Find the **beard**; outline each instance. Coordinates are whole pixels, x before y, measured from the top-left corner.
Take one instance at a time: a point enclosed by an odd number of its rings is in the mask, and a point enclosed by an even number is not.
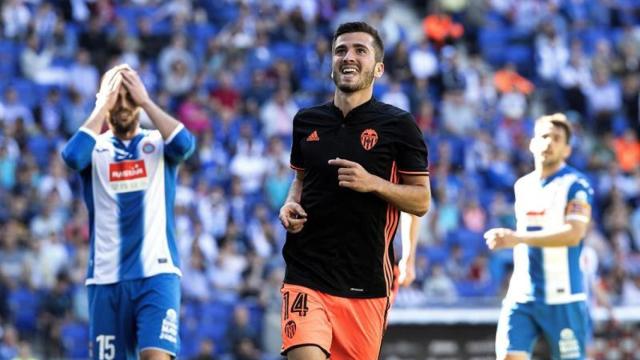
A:
[[[357,82],[353,83],[344,83],[340,82],[341,71],[338,69],[332,71],[332,78],[334,83],[338,89],[345,93],[352,93],[364,89],[368,87],[373,83],[374,77],[374,73],[373,69],[367,71],[363,71],[359,73],[359,78]]]
[[[543,166],[547,168],[553,168],[558,166],[562,161],[561,159],[555,158],[549,158],[542,161]]]
[[[564,163],[564,158],[558,154],[549,154],[545,156],[541,155],[539,156],[538,160],[543,167],[548,169],[558,167],[563,161]]]
[[[115,135],[123,135],[127,134],[131,132],[137,127],[138,123],[138,111],[137,109],[133,111],[126,109],[116,109],[111,112],[109,116],[109,122]]]

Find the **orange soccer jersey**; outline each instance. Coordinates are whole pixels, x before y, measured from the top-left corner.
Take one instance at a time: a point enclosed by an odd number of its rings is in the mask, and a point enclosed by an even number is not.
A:
[[[378,358],[384,331],[389,302],[388,297],[359,299],[334,296],[297,285],[284,284],[281,290],[283,298],[282,324],[281,328],[283,341],[282,350],[283,355],[291,349],[302,346],[318,346],[333,360],[374,360]]]

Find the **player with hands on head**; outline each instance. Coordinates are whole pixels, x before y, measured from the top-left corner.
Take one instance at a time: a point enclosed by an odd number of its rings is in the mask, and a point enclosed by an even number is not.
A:
[[[589,329],[583,275],[580,265],[580,257],[583,245],[582,241],[587,231],[590,220],[593,191],[585,176],[567,164],[566,159],[571,155],[571,126],[565,115],[558,113],[536,119],[534,133],[530,143],[530,150],[534,158],[534,170],[516,181],[514,186],[517,229],[497,228],[489,230],[483,235],[490,250],[513,248],[514,267],[508,291],[503,303],[496,336],[496,354],[498,359],[529,359],[536,339],[542,334],[546,339],[553,359],[584,359],[586,355],[586,340]]]
[[[194,137],[185,127],[153,102],[136,71],[125,64],[110,68],[103,76],[93,111],[83,125],[71,138],[62,151],[62,156],[67,165],[78,172],[82,180],[85,202],[89,212],[90,248],[86,283],[88,287],[90,348],[94,360],[126,359],[165,360],[176,357],[179,351],[180,273],[174,217],[175,188],[179,164],[190,156],[196,147]],[[139,127],[139,114],[142,108],[158,130],[146,130]],[[109,130],[101,133],[106,120]]]

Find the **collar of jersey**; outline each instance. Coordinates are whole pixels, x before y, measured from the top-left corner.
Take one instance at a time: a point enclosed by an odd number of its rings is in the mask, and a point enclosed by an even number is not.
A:
[[[541,179],[541,182],[542,186],[546,186],[548,184],[556,178],[561,176],[569,172],[570,168],[569,166],[565,164],[557,171],[551,175],[544,179]]]
[[[137,146],[142,139],[144,137],[142,133],[137,133],[131,140],[127,146],[122,140],[115,136],[112,137],[112,142],[115,148],[123,151],[128,155],[123,158],[119,159],[121,160],[132,159],[137,158]]]
[[[351,117],[363,110],[365,110],[374,106],[377,102],[377,101],[373,95],[369,100],[359,105],[351,110],[347,115],[348,116],[343,116],[342,111],[337,107],[333,101],[332,100],[329,104],[332,109],[335,113],[339,115],[339,118],[344,119],[347,117]]]

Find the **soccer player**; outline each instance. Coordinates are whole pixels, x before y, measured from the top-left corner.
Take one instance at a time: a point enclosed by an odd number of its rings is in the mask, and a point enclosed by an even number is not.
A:
[[[282,325],[283,353],[290,359],[378,359],[393,282],[393,249],[391,245],[399,220],[400,210],[420,216],[427,212],[430,202],[427,165],[427,149],[421,133],[410,114],[373,98],[373,83],[384,73],[382,41],[377,31],[366,23],[355,22],[340,25],[334,35],[332,45],[332,77],[336,86],[333,101],[299,111],[294,118],[291,166],[296,172],[287,200],[280,211],[280,220],[288,232],[283,254],[286,264],[286,274],[282,289],[283,301]]]
[[[415,279],[415,261],[419,228],[420,229],[421,217],[401,211],[400,218],[401,246],[402,254],[398,263],[394,265],[394,278],[390,298],[390,306],[392,307],[395,303],[400,287],[409,287]]]
[[[590,221],[593,190],[583,175],[565,163],[571,152],[571,127],[564,114],[556,113],[536,120],[530,146],[535,162],[535,170],[521,178],[514,184],[517,229],[494,228],[483,234],[490,249],[514,248],[514,269],[509,288],[503,304],[496,336],[496,354],[498,359],[529,359],[537,336],[543,335],[549,344],[552,359],[585,359],[585,344],[588,328],[588,317],[583,277],[580,265],[582,242]]]
[[[401,228],[402,256],[398,265],[398,273],[399,271],[398,281],[400,286],[407,287],[411,285],[415,279],[415,259],[417,247],[419,232],[421,224],[421,217],[408,213],[402,212],[400,224]]]
[[[150,98],[137,73],[125,64],[111,69],[104,75],[93,111],[82,127],[74,134],[62,151],[62,156],[68,166],[78,171],[82,180],[84,197],[89,213],[90,237],[90,249],[87,279],[90,313],[90,341],[93,359],[105,360],[118,359],[169,359],[176,356],[179,349],[178,325],[180,300],[179,267],[173,213],[177,167],[184,160],[189,157],[195,147],[194,137],[184,126],[157,106]],[[140,129],[138,121],[139,110],[143,108],[158,130],[151,131]],[[106,119],[110,131],[100,134]]]

